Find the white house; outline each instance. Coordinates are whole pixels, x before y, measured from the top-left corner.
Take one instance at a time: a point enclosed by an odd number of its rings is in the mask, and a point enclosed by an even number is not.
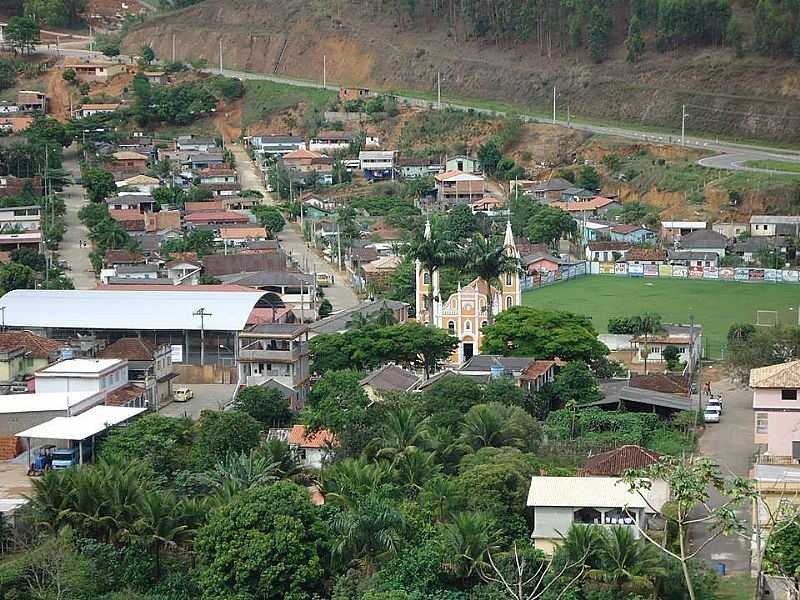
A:
[[[347,149],[354,138],[354,133],[345,131],[320,131],[318,134],[309,139],[308,147],[309,151],[324,152]]]
[[[151,194],[153,190],[161,186],[161,181],[157,178],[139,174],[117,182],[116,183],[117,188],[120,189],[126,188],[131,190],[135,189],[139,192],[147,194]]]
[[[335,442],[334,436],[328,431],[324,429],[310,435],[306,435],[306,430],[304,425],[294,425],[289,432],[287,442],[290,447],[301,461],[304,467],[320,469],[330,454],[331,447]]]
[[[588,243],[586,247],[586,258],[588,261],[605,262],[615,262],[617,258],[625,258],[626,254],[631,250],[632,246],[630,242],[616,241],[594,241]]]
[[[637,525],[645,529],[653,512],[651,506],[659,510],[668,499],[668,488],[664,481],[653,481],[651,489],[642,491],[645,497],[629,490],[629,486],[617,477],[560,477],[534,476],[531,481],[527,503],[533,517],[533,531],[531,537],[536,547],[551,554],[573,524],[588,524],[606,527],[629,527],[637,539],[640,535]]]
[[[82,105],[78,111],[80,117],[87,117],[99,114],[115,113],[119,109],[120,105],[119,103],[89,103]]]
[[[394,177],[395,161],[396,151],[360,151],[359,158],[360,168],[366,178],[370,180],[375,179],[388,179]]]
[[[782,235],[790,235],[796,237],[800,237],[800,216],[781,216],[753,215],[750,219],[750,232],[752,236],[756,237]]]
[[[36,393],[59,393],[86,392],[94,394],[101,393],[105,394],[128,384],[128,360],[116,359],[72,359],[58,362],[36,373],[35,378]]]
[[[29,206],[21,206],[4,208],[0,208],[0,230],[5,230],[8,228],[19,228],[26,231],[38,231],[40,228],[40,206],[31,205]]]

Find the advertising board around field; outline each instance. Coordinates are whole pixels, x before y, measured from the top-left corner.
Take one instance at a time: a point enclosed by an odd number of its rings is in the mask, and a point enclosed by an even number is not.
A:
[[[624,262],[618,262],[614,264],[614,273],[617,275],[628,275],[628,264]]]
[[[615,263],[599,263],[599,272],[602,274],[615,274]]]
[[[800,272],[793,270],[782,270],[782,281],[789,283],[796,283],[800,280],[799,276]]]
[[[645,264],[644,267],[644,277],[655,277],[659,276],[659,265],[651,264]]]
[[[689,266],[689,278],[696,279],[702,279],[704,270],[702,266]]]
[[[719,279],[724,280],[734,280],[736,273],[736,269],[732,267],[720,267],[719,270]]]
[[[778,282],[780,279],[780,270],[772,269],[764,269],[764,280],[771,282]]]
[[[703,268],[703,279],[719,279],[719,273],[717,267],[711,266],[707,266]]]
[[[748,276],[749,281],[763,281],[765,277],[765,273],[763,269],[749,269]]]
[[[644,277],[644,265],[638,264],[628,264],[628,272],[629,276],[634,277]]]
[[[673,277],[673,267],[670,265],[662,264],[658,266],[658,273],[659,277]]]
[[[740,281],[747,281],[750,279],[749,274],[750,269],[739,267],[735,269],[735,280]]]
[[[672,266],[672,277],[677,278],[688,278],[688,268],[685,266]]]

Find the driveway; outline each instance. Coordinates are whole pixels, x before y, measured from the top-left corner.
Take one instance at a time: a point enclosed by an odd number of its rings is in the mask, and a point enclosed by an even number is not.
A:
[[[67,274],[72,280],[76,289],[93,289],[96,285],[95,275],[89,259],[90,246],[83,247],[79,244],[81,240],[88,242],[88,229],[79,221],[78,212],[87,201],[83,186],[72,184],[65,187],[61,195],[65,204],[65,233],[58,252],[61,259],[67,263],[69,270]],[[74,145],[64,151],[63,167],[72,174],[73,178],[80,175],[80,168],[77,156],[77,149]]]
[[[242,190],[256,190],[262,193],[268,202],[272,202],[271,196],[269,195],[257,170],[246,151],[240,143],[230,143],[225,146],[233,155],[235,159],[237,172],[239,176]]]
[[[195,394],[191,401],[180,403],[174,401],[161,409],[160,414],[167,416],[179,417],[186,416],[196,421],[199,417],[203,410],[221,411],[230,400],[236,387],[236,384],[178,384],[188,386]]]
[[[713,458],[719,465],[724,475],[748,477],[754,451],[753,428],[752,391],[727,379],[712,384],[712,392],[723,394],[724,410],[720,423],[708,425],[700,438],[698,449],[701,454]],[[701,556],[711,567],[723,562],[728,572],[749,572],[750,564],[750,539],[737,536],[720,536],[702,551]],[[749,527],[751,522],[751,512],[749,503],[736,510],[737,517]],[[713,492],[710,501],[711,508],[722,505],[725,500]],[[697,531],[695,541],[701,542],[706,532]]]

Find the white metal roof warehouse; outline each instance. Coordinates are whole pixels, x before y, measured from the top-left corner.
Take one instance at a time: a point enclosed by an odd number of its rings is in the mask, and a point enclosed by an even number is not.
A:
[[[237,332],[244,329],[249,315],[266,293],[259,291],[233,291],[69,290],[27,290],[19,289],[7,293],[0,300],[0,307],[4,308],[4,324],[9,327],[24,328],[51,328],[107,330],[180,330],[193,331],[201,329],[201,318],[195,314],[201,307],[206,314],[204,321],[204,330],[229,331]]]

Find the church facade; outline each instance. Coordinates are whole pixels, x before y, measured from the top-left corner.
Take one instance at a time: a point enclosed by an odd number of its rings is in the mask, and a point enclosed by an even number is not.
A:
[[[426,325],[432,325],[446,330],[459,339],[459,345],[449,359],[451,363],[457,365],[462,364],[480,352],[484,327],[488,325],[488,287],[485,282],[477,278],[464,286],[459,285],[458,290],[443,301],[440,294],[438,269],[430,273],[416,261],[416,309],[417,321]],[[497,315],[502,311],[521,304],[521,285],[519,272],[501,274],[501,285],[492,287],[493,303],[493,315]],[[503,244],[504,251],[508,256],[519,258],[511,227],[510,221],[506,228]],[[431,238],[431,230],[429,222],[425,230],[426,239]]]

